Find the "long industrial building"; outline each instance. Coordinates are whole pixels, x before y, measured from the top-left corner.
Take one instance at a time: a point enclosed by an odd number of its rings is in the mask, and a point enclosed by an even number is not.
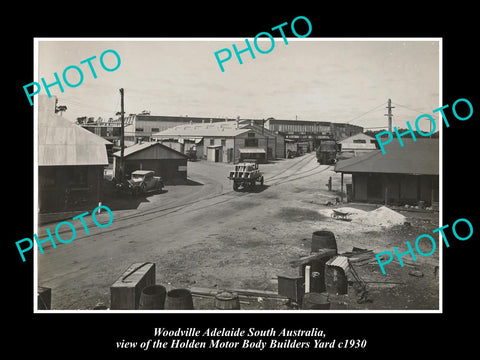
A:
[[[152,138],[183,153],[193,148],[196,150],[197,157],[216,162],[227,162],[234,163],[248,159],[260,162],[265,162],[278,157],[283,157],[285,140],[280,135],[276,135],[267,129],[248,122],[232,121],[221,122],[204,124],[191,124],[181,125],[153,134]]]
[[[318,121],[296,120],[286,120],[270,118],[263,121],[265,127],[274,132],[282,135],[287,140],[291,140],[297,143],[305,151],[310,151],[315,149],[318,147],[322,140],[333,140],[337,141],[359,133],[363,133],[363,127],[344,123],[338,123]]]
[[[242,124],[247,124],[253,129],[258,130],[262,129],[262,136],[276,137],[274,150],[271,141],[265,149],[268,158],[286,158],[288,150],[299,150],[306,152],[315,150],[323,140],[333,140],[337,141],[362,132],[362,127],[345,123],[336,123],[320,121],[277,119],[272,118],[262,119],[244,119],[179,116],[157,116],[143,113],[141,114],[132,114],[125,117],[124,129],[125,143],[127,147],[140,141],[148,141],[153,138],[153,135],[182,125],[204,125],[229,122],[234,124],[237,120]],[[94,124],[81,125],[89,130],[112,141],[108,136],[118,137],[119,119],[115,119],[97,129]],[[187,151],[188,146],[183,149]],[[109,131],[110,127],[114,130]]]

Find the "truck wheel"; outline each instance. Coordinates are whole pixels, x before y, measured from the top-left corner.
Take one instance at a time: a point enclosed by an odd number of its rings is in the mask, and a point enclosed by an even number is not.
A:
[[[237,182],[234,182],[233,185],[233,189],[234,191],[238,191],[238,188],[239,186]]]

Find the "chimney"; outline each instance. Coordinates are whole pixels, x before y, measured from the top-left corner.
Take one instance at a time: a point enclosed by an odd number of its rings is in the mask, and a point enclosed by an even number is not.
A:
[[[239,127],[240,116],[237,116],[236,123],[236,129],[240,128]]]

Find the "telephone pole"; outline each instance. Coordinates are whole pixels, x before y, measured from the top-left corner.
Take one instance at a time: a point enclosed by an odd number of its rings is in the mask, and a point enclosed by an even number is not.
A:
[[[386,116],[388,116],[388,131],[392,132],[392,119],[393,115],[392,112],[392,108],[396,108],[391,106],[391,99],[388,99],[388,103],[387,107],[388,111],[388,114],[383,114]]]
[[[121,148],[120,165],[120,175],[122,180],[124,176],[124,89],[122,88],[120,89],[119,89],[121,97],[121,125],[120,144]]]

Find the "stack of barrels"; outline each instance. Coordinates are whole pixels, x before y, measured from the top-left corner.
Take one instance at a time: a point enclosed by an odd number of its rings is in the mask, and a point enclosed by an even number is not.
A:
[[[153,285],[145,287],[143,290],[140,297],[139,310],[194,310],[192,294],[189,289],[174,289],[167,291],[165,287],[161,285]]]

